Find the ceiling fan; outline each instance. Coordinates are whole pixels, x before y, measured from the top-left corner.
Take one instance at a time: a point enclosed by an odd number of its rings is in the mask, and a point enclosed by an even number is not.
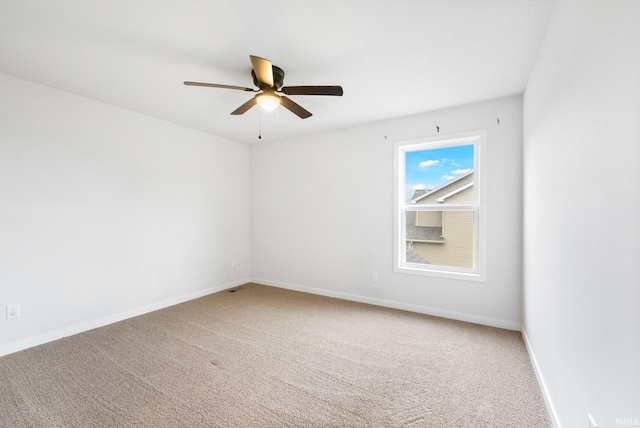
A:
[[[272,64],[269,60],[251,55],[250,58],[253,68],[251,72],[254,84],[258,89],[237,86],[198,82],[184,81],[184,85],[195,86],[200,86],[239,90],[258,93],[253,98],[243,104],[231,113],[231,115],[241,115],[257,104],[265,110],[273,110],[281,105],[303,119],[310,117],[311,113],[287,97],[279,94],[292,95],[318,95],[343,96],[343,90],[341,86],[283,86],[285,72],[282,69]]]

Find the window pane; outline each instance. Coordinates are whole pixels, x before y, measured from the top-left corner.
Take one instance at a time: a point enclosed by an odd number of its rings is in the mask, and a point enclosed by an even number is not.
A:
[[[405,169],[406,199],[409,203],[422,204],[475,204],[474,173],[474,144],[405,152]]]
[[[447,267],[474,268],[474,245],[475,227],[473,210],[462,210],[448,211],[405,211],[405,262],[410,263],[428,264]]]

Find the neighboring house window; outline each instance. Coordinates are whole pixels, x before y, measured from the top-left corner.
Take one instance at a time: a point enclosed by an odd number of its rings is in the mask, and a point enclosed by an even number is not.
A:
[[[397,272],[482,281],[486,281],[486,253],[485,176],[482,168],[486,150],[486,131],[477,131],[467,133],[399,142],[395,143],[396,178],[395,229],[395,271]]]

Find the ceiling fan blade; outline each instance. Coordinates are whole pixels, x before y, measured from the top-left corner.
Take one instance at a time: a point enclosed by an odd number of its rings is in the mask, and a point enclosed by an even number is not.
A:
[[[250,55],[251,62],[256,76],[259,82],[266,84],[270,87],[274,87],[273,69],[272,64],[270,61],[256,56]]]
[[[288,95],[320,95],[339,96],[343,96],[343,90],[341,86],[288,86],[286,87],[282,87],[280,91]]]
[[[256,97],[252,98],[248,101],[243,104],[231,113],[231,115],[239,115],[243,114],[258,103],[257,102],[255,98]]]
[[[185,80],[184,85],[193,86],[199,86],[219,88],[228,89],[240,90],[252,92],[256,92],[258,91],[251,88],[236,86],[229,85],[225,85],[209,83],[195,82],[190,81],[186,81]]]
[[[302,119],[308,118],[313,115],[311,113],[290,99],[282,95],[281,100],[281,105],[289,110],[298,116]]]

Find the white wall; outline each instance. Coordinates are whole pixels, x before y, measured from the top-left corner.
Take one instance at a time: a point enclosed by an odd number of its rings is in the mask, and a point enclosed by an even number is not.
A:
[[[511,97],[478,104],[381,122],[340,131],[251,146],[251,226],[252,277],[256,282],[407,309],[519,330],[521,317],[521,269],[522,97]],[[482,283],[393,273],[393,141],[436,135],[437,125],[441,135],[479,129],[488,129],[488,235],[488,282]],[[371,283],[371,272],[378,273],[379,283]]]
[[[600,1],[596,0],[558,0],[543,44],[524,97],[524,329],[559,427],[588,427],[587,413],[591,413],[599,427],[609,427],[640,424],[640,42],[640,2],[633,0]]]
[[[248,146],[177,126],[166,122],[0,74],[0,264],[0,355],[240,283],[250,278],[249,251],[249,170],[250,154]],[[5,320],[5,304],[21,303],[22,317]],[[231,261],[237,261],[237,269],[231,270]]]

